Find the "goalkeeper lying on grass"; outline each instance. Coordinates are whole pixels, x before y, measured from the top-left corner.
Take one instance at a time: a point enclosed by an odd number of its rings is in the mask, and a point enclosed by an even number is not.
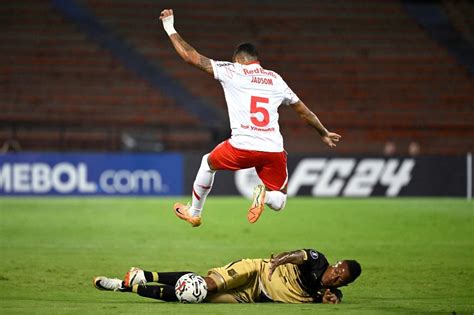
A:
[[[301,303],[321,303],[336,304],[342,301],[342,293],[338,288],[347,285],[355,280],[361,273],[361,266],[356,260],[342,260],[333,265],[329,265],[328,261],[322,253],[310,248],[282,253],[269,259],[243,259],[230,263],[223,267],[210,269],[207,276],[203,278],[207,285],[207,296],[204,302],[221,303],[243,303],[266,302]],[[175,291],[175,285],[179,278],[190,272],[151,272],[136,268],[132,268],[125,276],[124,280],[112,278],[100,277],[94,278],[94,285],[97,289],[115,291],[136,293],[141,296],[172,302],[178,301]],[[159,283],[159,285],[146,285],[150,283]]]

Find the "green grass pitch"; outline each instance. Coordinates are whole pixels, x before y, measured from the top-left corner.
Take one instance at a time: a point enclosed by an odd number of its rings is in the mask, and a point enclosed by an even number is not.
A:
[[[170,208],[174,201],[187,198],[29,198],[0,198],[0,314],[23,313],[55,314],[126,313],[132,314],[153,313],[183,314],[188,313],[225,314],[347,313],[374,314],[387,312],[406,313],[418,312],[474,313],[474,204],[461,199],[342,199],[290,198],[285,210],[279,213],[267,209],[256,224],[250,225],[246,220],[246,211],[249,201],[242,198],[212,197],[208,199],[201,228],[194,228],[176,218]],[[278,303],[238,305],[211,304],[189,305],[166,303],[140,297],[134,294],[98,291],[92,285],[92,276],[101,275],[120,277],[132,266],[161,271],[188,270],[205,273],[208,268],[220,266],[240,258],[269,257],[271,253],[309,247],[323,251],[331,263],[343,258],[357,259],[363,267],[362,275],[357,281],[343,290],[345,298],[341,305],[286,305]]]

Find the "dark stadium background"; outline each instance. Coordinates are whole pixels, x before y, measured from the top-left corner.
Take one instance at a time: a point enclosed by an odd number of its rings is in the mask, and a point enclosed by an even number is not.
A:
[[[410,142],[418,143],[421,154],[464,154],[474,148],[473,33],[473,6],[471,1],[296,1],[146,1],[61,1],[8,1],[2,4],[1,57],[1,140],[16,140],[24,151],[120,151],[127,148],[126,134],[138,141],[136,149],[148,151],[167,150],[206,152],[219,140],[227,136],[225,105],[220,85],[207,75],[187,65],[176,55],[158,19],[159,12],[164,5],[173,6],[176,16],[176,27],[183,37],[205,55],[218,60],[229,60],[236,44],[247,40],[258,44],[263,66],[279,72],[303,100],[317,112],[328,126],[344,135],[344,144],[337,149],[336,154],[381,154],[387,141],[395,142],[397,154],[407,154]],[[289,111],[282,111],[282,127],[288,152],[326,154],[326,147],[307,144],[315,135]]]
[[[472,1],[282,0],[195,0],[19,0],[0,3],[0,312],[49,314],[80,313],[264,314],[313,313],[473,313],[474,247],[474,222],[472,154],[474,148],[474,5]],[[321,118],[327,128],[343,136],[337,147],[330,149],[289,108],[280,109],[280,124],[288,154],[289,196],[284,212],[266,211],[255,225],[247,222],[248,197],[258,179],[252,170],[218,173],[204,210],[202,227],[195,229],[174,217],[172,204],[190,201],[191,188],[202,156],[230,134],[222,87],[212,77],[186,64],[176,54],[158,18],[161,9],[174,8],[176,30],[201,53],[216,60],[229,60],[236,45],[247,40],[258,45],[262,67],[278,72],[302,100]],[[204,275],[207,270],[243,258],[256,258],[300,248],[317,248],[333,263],[339,259],[357,259],[364,268],[360,279],[344,289],[344,302],[339,305],[286,305],[274,303],[251,305],[177,305],[115,292],[98,292],[91,284],[93,276],[121,277],[132,266],[166,271],[187,269]]]
[[[4,2],[0,9],[1,16],[0,143],[2,152],[111,153],[152,153],[177,152],[185,156],[184,177],[180,192],[186,193],[201,156],[230,135],[222,88],[214,79],[185,63],[177,56],[158,19],[159,10],[170,5],[175,10],[177,31],[200,52],[216,60],[229,60],[236,44],[249,40],[258,46],[262,65],[281,74],[301,99],[315,111],[329,129],[341,134],[344,138],[336,149],[330,150],[319,141],[315,132],[308,127],[287,107],[280,110],[281,128],[289,156],[314,157],[340,157],[367,156],[385,159],[398,159],[400,166],[404,158],[416,159],[416,166],[410,174],[418,184],[410,184],[407,195],[439,195],[466,196],[472,190],[469,152],[474,149],[474,96],[473,3],[468,1],[174,1],[37,0]],[[424,182],[447,182],[451,188],[448,192],[439,183],[427,188]],[[23,158],[31,163],[41,161],[41,154]],[[13,182],[13,163],[10,174],[2,180]],[[18,161],[18,155],[11,156],[2,163]],[[357,172],[355,165],[351,173],[344,175],[346,181]],[[220,193],[235,194],[235,187]],[[226,179],[225,188],[234,185]]]
[[[356,155],[395,158],[424,156],[465,157],[474,149],[474,95],[473,4],[469,1],[237,1],[133,1],[40,0],[36,1],[11,1],[2,5],[0,107],[0,140],[3,152],[175,152],[198,157],[230,135],[221,85],[206,74],[187,65],[176,55],[158,19],[159,10],[170,4],[175,11],[177,29],[200,53],[217,60],[229,60],[236,43],[251,41],[259,47],[263,67],[279,72],[293,89],[319,116],[329,128],[343,135],[343,142],[333,151],[318,142],[315,132],[303,124],[287,107],[280,110],[280,121],[286,149],[290,155],[348,157]],[[463,174],[446,180],[456,186],[454,195],[465,195],[469,160],[453,163],[448,159],[441,160],[442,165],[454,165],[455,172]],[[436,161],[432,163],[423,174],[436,173]],[[186,168],[186,176],[194,176],[195,163]],[[442,189],[434,189],[429,195],[444,195]],[[417,194],[426,195],[426,187]]]

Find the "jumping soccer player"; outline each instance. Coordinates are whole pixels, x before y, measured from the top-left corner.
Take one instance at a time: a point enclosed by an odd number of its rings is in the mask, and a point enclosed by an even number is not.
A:
[[[191,206],[175,203],[174,210],[176,215],[196,227],[201,224],[201,216],[204,204],[213,184],[215,172],[219,170],[237,170],[254,167],[263,184],[255,187],[253,195],[253,201],[247,216],[250,223],[256,222],[264,209],[265,204],[275,211],[281,210],[285,207],[288,177],[287,170],[287,156],[283,146],[283,141],[278,122],[279,117],[278,110],[279,105],[290,106],[305,122],[316,129],[324,143],[331,147],[335,147],[341,136],[326,129],[315,114],[303,103],[276,72],[262,68],[259,62],[257,49],[250,43],[241,44],[235,49],[232,62],[216,61],[203,56],[187,43],[175,30],[173,10],[167,9],[161,12],[160,19],[175,49],[184,61],[214,76],[223,86],[231,127],[231,138],[219,144],[209,153],[204,155],[193,185],[192,202]]]
[[[223,267],[210,269],[205,279],[208,290],[208,294],[204,302],[221,303],[245,303],[268,302],[297,303],[321,303],[336,304],[342,301],[342,292],[336,288],[348,285],[355,280],[361,273],[361,266],[356,260],[342,260],[331,266],[322,253],[311,249],[304,249],[282,253],[270,259],[244,259],[232,262]],[[181,276],[190,272],[152,272],[132,267],[123,280],[114,278],[96,277],[93,281],[95,287],[100,290],[105,290],[136,293],[141,296],[171,302],[178,301],[175,292],[175,284]],[[146,285],[154,282],[162,285]]]

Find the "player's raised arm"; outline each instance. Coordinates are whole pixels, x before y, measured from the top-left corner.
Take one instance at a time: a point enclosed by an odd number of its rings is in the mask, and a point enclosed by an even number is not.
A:
[[[174,47],[177,52],[187,63],[192,65],[212,75],[213,75],[213,71],[210,59],[204,56],[199,53],[191,46],[185,41],[182,38],[176,31],[174,28],[174,17],[172,9],[166,9],[161,12],[160,16],[163,26],[169,37]]]
[[[318,118],[315,113],[314,113],[300,100],[290,106],[297,112],[300,117],[304,120],[311,126],[317,130],[321,137],[322,141],[330,147],[335,147],[337,142],[341,139],[340,135],[329,131],[325,128]]]

